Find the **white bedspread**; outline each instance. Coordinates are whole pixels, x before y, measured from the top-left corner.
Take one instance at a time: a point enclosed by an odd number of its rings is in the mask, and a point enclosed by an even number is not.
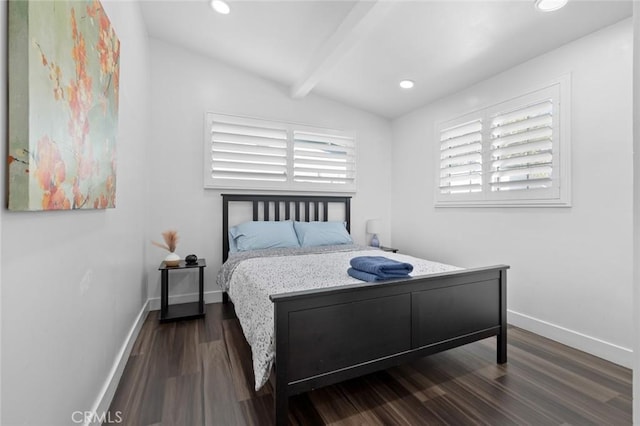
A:
[[[398,261],[411,263],[414,267],[411,277],[462,269],[457,267],[420,259],[406,255],[355,246],[334,246],[316,250],[290,249],[274,251],[264,251],[248,255],[232,256],[223,266],[218,277],[218,284],[227,291],[234,304],[236,313],[248,343],[251,346],[256,390],[260,389],[268,380],[275,356],[273,341],[274,329],[274,309],[268,295],[311,289],[332,287],[363,282],[348,275],[349,261],[356,256],[384,256]],[[394,285],[382,283],[378,285]]]

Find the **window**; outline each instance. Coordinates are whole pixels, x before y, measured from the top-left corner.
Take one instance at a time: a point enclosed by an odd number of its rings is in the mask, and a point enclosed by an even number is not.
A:
[[[482,191],[482,120],[475,120],[470,122],[443,129],[441,133],[440,147],[440,189],[443,194],[475,193]]]
[[[266,189],[277,190],[349,192],[356,192],[356,161],[354,136],[345,132],[295,124],[219,114],[207,113],[205,123],[205,163],[204,186],[208,188]]]
[[[457,206],[570,206],[569,117],[569,83],[568,76],[546,87],[504,102],[481,109],[439,125],[437,131],[439,142],[438,170],[436,196],[436,207]]]
[[[212,181],[224,187],[226,183],[237,182],[245,182],[250,185],[267,184],[271,182],[287,182],[287,129],[274,123],[239,120],[232,118],[225,120],[215,119],[211,121],[210,134],[210,174]]]
[[[299,131],[294,131],[293,146],[294,153],[293,158],[293,166],[294,170],[293,181],[301,183],[310,183],[328,185],[346,185],[353,186],[355,182],[355,155],[353,138],[339,135],[330,135],[327,130],[323,133],[315,133]]]
[[[490,187],[492,192],[505,191],[519,191],[549,188],[553,187],[552,175],[553,167],[553,104],[551,100],[546,100],[497,116],[491,122],[491,143],[490,147],[491,167]]]

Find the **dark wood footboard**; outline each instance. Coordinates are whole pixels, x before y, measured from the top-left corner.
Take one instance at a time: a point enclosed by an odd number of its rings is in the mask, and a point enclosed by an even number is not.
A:
[[[271,295],[275,310],[276,390],[275,402],[276,424],[288,424],[288,400],[290,396],[390,367],[415,359],[492,336],[497,336],[497,363],[507,362],[506,283],[506,265],[499,266],[462,270],[392,282],[368,283],[317,290]]]

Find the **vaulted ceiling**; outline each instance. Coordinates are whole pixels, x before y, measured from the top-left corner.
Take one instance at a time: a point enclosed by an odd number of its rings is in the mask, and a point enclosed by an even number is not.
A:
[[[229,0],[231,14],[221,15],[211,9],[207,0],[184,1],[142,1],[142,11],[149,35],[241,68],[287,87],[291,96],[301,98],[313,92],[389,118],[395,118],[425,104],[462,89],[523,62],[632,15],[632,0],[570,0],[567,6],[556,12],[543,13],[535,9],[533,0],[481,0],[467,1],[445,0],[395,0],[332,1],[323,0],[271,1]],[[401,79],[415,80],[415,88],[408,90],[398,88]]]

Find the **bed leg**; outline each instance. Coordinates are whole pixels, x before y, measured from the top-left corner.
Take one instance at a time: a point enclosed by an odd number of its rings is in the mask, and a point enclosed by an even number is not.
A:
[[[500,270],[500,330],[497,336],[497,364],[503,364],[507,362],[507,311],[506,306],[507,302],[506,291],[507,291],[506,284],[507,283],[506,270]]]
[[[227,304],[229,301],[228,293],[225,291],[223,291],[222,294],[222,302],[223,304]]]
[[[288,395],[284,392],[280,392],[276,391],[275,402],[275,422],[276,426],[286,426],[288,423],[288,405],[289,399]]]
[[[285,302],[274,301],[274,331],[273,340],[275,348],[275,357],[276,361],[274,366],[275,380],[274,394],[275,406],[275,424],[278,426],[284,426],[288,425],[289,407],[289,387],[288,372],[289,350],[289,305]]]
[[[497,336],[497,364],[503,364],[507,362],[507,337],[506,326],[502,326],[500,332]]]

